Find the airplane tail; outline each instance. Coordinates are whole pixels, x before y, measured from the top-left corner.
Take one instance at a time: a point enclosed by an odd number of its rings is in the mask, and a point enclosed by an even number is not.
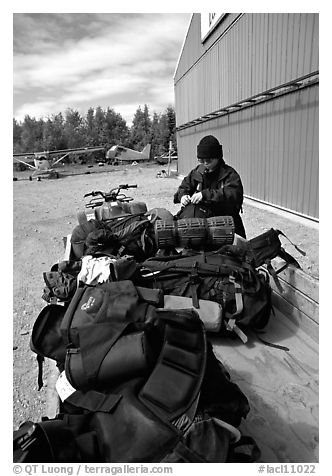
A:
[[[141,153],[143,157],[144,156],[147,159],[151,158],[150,157],[151,144],[147,144],[144,148]]]

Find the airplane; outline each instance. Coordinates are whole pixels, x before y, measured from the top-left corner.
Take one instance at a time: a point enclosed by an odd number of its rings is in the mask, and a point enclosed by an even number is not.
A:
[[[116,164],[123,161],[130,161],[135,162],[149,159],[150,155],[151,144],[147,144],[141,152],[118,145],[111,147],[107,152],[105,146],[85,147],[84,148],[68,149],[29,153],[13,154],[14,160],[25,165],[27,167],[34,170],[31,179],[36,177],[39,181],[41,177],[48,178],[59,178],[59,173],[54,168],[55,165],[71,154],[84,154],[99,151],[106,151],[105,158],[105,162]],[[53,162],[52,159],[52,155],[57,155],[60,154],[65,154]],[[34,157],[34,165],[33,165],[27,161],[28,157]],[[18,159],[23,156],[26,160]]]
[[[149,160],[150,156],[151,144],[147,144],[141,152],[131,149],[125,147],[120,145],[116,145],[110,148],[106,153],[106,161],[115,164],[123,161],[127,161],[136,162],[144,160]]]
[[[17,154],[13,154],[13,159],[18,162],[35,171],[32,174],[31,179],[36,177],[37,179],[42,177],[47,178],[58,178],[59,174],[54,168],[55,165],[64,159],[71,154],[81,154],[104,150],[106,147],[84,147],[86,148],[69,149],[50,151]],[[52,155],[64,154],[60,158],[54,161],[52,159]],[[27,161],[28,157],[34,157],[34,165],[28,162]],[[26,160],[19,159],[18,157],[24,157]]]

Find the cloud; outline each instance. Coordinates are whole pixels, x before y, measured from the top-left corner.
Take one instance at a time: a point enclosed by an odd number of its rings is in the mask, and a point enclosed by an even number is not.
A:
[[[114,104],[121,104],[120,114],[128,114],[128,107],[137,101],[130,117],[142,102],[154,104],[156,108],[164,109],[173,97],[173,82],[172,78],[184,35],[187,16],[179,14],[56,14],[48,15],[19,15],[15,22],[14,35],[15,40],[14,69],[14,114],[16,118],[24,113],[32,115],[31,110],[48,111],[48,114],[54,114],[52,108],[55,104],[67,107],[79,108],[90,103],[92,107],[96,101],[103,101],[115,109]],[[128,104],[124,100],[124,94],[128,94]],[[37,33],[41,34],[37,43]],[[32,93],[36,101],[31,100]],[[24,101],[25,96],[30,98]]]
[[[37,101],[39,102],[24,103],[18,108],[15,114],[15,118],[19,121],[24,121],[24,116],[28,114],[31,117],[40,118],[44,118],[50,116],[50,111],[53,111],[52,114],[56,114],[64,110],[61,110],[61,106],[54,101]],[[29,113],[26,112],[29,111]]]

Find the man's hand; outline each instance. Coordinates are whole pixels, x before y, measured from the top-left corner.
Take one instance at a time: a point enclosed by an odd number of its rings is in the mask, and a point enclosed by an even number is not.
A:
[[[189,195],[186,195],[182,196],[182,197],[180,202],[182,206],[185,206],[190,203],[191,200]]]
[[[192,204],[197,204],[202,201],[202,192],[197,192],[192,195],[190,200]]]

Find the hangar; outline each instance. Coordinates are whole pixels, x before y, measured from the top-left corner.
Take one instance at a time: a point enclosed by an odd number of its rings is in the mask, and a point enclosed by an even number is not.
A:
[[[319,136],[318,132],[319,108],[319,52],[318,13],[194,13],[191,17],[174,74],[174,80],[178,159],[178,173],[185,176],[197,163],[196,146],[202,137],[209,134],[216,136],[223,145],[225,161],[240,173],[246,198],[290,212],[315,221],[319,219]]]

